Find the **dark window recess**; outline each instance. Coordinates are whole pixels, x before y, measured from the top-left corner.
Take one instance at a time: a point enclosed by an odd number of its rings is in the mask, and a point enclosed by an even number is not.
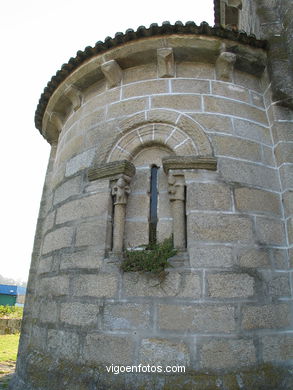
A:
[[[160,169],[156,166],[152,166],[151,169],[150,191],[150,207],[149,228],[149,242],[152,243],[156,243],[157,237],[157,226],[158,218],[157,214],[158,196],[158,190],[157,186],[158,178],[158,169]]]

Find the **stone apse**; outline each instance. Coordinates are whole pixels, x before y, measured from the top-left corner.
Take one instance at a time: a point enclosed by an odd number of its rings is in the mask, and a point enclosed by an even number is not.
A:
[[[275,104],[267,65],[268,47],[266,42],[233,30],[179,22],[174,25],[167,23],[118,34],[80,52],[59,70],[45,89],[36,112],[36,126],[51,145],[51,150],[37,227],[16,372],[10,387],[15,390],[173,389],[291,389],[289,364],[292,357],[292,335],[291,292],[288,250],[293,239],[290,225],[292,174],[290,143],[291,110]],[[124,249],[148,244],[150,237],[150,186],[156,187],[156,220],[153,227],[158,243],[171,236],[178,251],[172,259],[165,279],[159,283],[155,275],[139,272],[121,272],[120,264]],[[105,367],[111,365],[186,366],[185,374],[143,373],[108,373]]]

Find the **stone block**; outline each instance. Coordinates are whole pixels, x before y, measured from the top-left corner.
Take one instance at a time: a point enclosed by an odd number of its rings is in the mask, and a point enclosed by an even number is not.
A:
[[[172,218],[159,218],[157,225],[157,238],[158,242],[161,242],[171,237],[173,233],[173,222]]]
[[[199,113],[190,115],[208,131],[216,132],[220,132],[232,134],[234,132],[232,123],[232,119],[228,117],[219,115],[217,114],[203,114]]]
[[[172,218],[171,207],[171,205],[169,199],[169,194],[166,192],[162,192],[160,191],[158,195],[158,218]]]
[[[46,233],[47,231],[52,229],[54,225],[55,215],[55,211],[54,211],[52,212],[51,212],[46,216],[43,227],[43,232]]]
[[[186,367],[190,365],[190,358],[188,346],[183,342],[174,340],[158,338],[149,338],[141,340],[141,345],[139,351],[139,360],[141,364],[153,366],[160,366],[164,367],[169,366],[182,365]]]
[[[86,337],[83,350],[83,359],[87,362],[96,364],[100,364],[129,365],[133,363],[134,344],[129,336],[114,335],[106,334],[96,334],[88,334]]]
[[[193,213],[188,215],[187,230],[189,246],[191,246],[193,241],[204,241],[227,242],[235,242],[244,243],[251,242],[253,238],[252,231],[252,221],[248,218],[236,215],[214,214]]]
[[[219,171],[222,175],[223,179],[232,182],[239,183],[242,185],[246,184],[249,185],[256,186],[275,191],[279,191],[280,187],[278,175],[276,170],[271,168],[247,162],[229,159],[222,157],[218,159],[218,167]],[[293,181],[293,174],[292,179]]]
[[[293,215],[293,189],[292,191],[288,191],[283,194],[283,200],[284,208],[286,215],[291,216],[289,215]]]
[[[281,222],[278,220],[260,217],[256,217],[256,238],[260,243],[272,245],[283,245],[285,242],[285,234],[283,222]]]
[[[40,308],[39,318],[40,322],[47,323],[56,323],[57,321],[58,311],[58,307],[56,303],[57,302],[50,301],[46,301],[41,303]]]
[[[79,327],[89,326],[93,326],[97,325],[99,310],[99,306],[92,304],[83,303],[75,302],[68,302],[66,303],[61,303],[60,317],[60,321],[70,325],[81,326]]]
[[[272,128],[272,131],[275,144],[276,144],[281,141],[285,142],[292,141],[293,141],[293,123],[288,121],[289,122],[275,122]]]
[[[134,193],[140,191],[144,192],[148,192],[150,189],[150,171],[149,167],[145,167],[141,166],[142,167],[136,167],[136,173],[132,179],[130,185],[131,189],[131,193]]]
[[[215,112],[220,114],[224,114],[233,116],[240,117],[254,121],[268,126],[267,116],[265,111],[256,107],[249,105],[245,103],[240,103],[240,102],[228,99],[220,98],[212,96],[204,96],[204,108],[205,112],[211,112],[209,113]]]
[[[89,115],[87,115],[81,118],[79,123],[79,127],[78,127],[83,133],[84,134],[88,133],[89,130],[98,125],[105,120],[105,108],[102,108],[89,113]]]
[[[275,150],[275,154],[276,160],[278,166],[282,165],[284,163],[293,163],[293,143],[287,143],[281,142],[276,146]]]
[[[61,227],[63,228],[56,229],[46,235],[44,241],[42,251],[43,255],[52,251],[71,246],[73,233],[73,228],[71,227]]]
[[[152,96],[152,108],[169,108],[181,111],[201,111],[201,100],[200,96],[192,95],[177,94],[175,95],[168,95]]]
[[[181,289],[180,288],[180,293],[176,296],[181,297],[186,297],[190,298],[197,299],[201,298],[201,275],[200,275],[196,273],[190,273],[188,274],[183,274],[183,285]]]
[[[275,167],[275,161],[273,149],[269,146],[262,145],[262,160],[263,164],[273,167]]]
[[[38,283],[38,287],[39,295],[42,296],[60,296],[67,295],[69,292],[69,280],[68,276],[54,276],[50,277],[46,277],[39,279]]]
[[[109,193],[100,193],[93,195],[84,197],[80,199],[70,201],[63,205],[58,208],[57,211],[56,223],[58,224],[66,222],[83,218],[92,217],[102,217],[106,218],[108,209]]]
[[[250,188],[235,188],[235,204],[236,208],[240,211],[245,211],[253,213],[262,213],[274,215],[281,215],[281,206],[280,197],[278,194],[258,189]]]
[[[168,93],[168,81],[166,80],[149,80],[151,81],[138,82],[133,84],[127,85],[122,88],[122,93],[123,99],[139,96],[153,95],[156,94]]]
[[[260,306],[247,306],[243,307],[242,328],[245,330],[257,329],[268,328],[268,329],[273,328],[279,329],[280,328],[287,328],[290,324],[290,312],[289,305],[285,303],[281,304],[271,304]]]
[[[256,363],[256,352],[253,340],[245,339],[212,339],[203,341],[200,349],[200,362],[201,368],[208,369],[222,369],[234,367],[239,367],[250,366]]]
[[[193,210],[230,210],[232,205],[232,200],[230,191],[229,187],[221,184],[203,183],[192,183],[187,186],[187,202],[186,206],[188,211]]]
[[[149,328],[150,324],[150,307],[148,304],[132,303],[122,303],[118,302],[113,304],[108,303],[104,309],[104,328],[109,330],[138,329],[145,329]]]
[[[286,223],[287,225],[288,236],[288,240],[290,245],[293,244],[293,219],[292,217],[288,219]]]
[[[205,63],[189,62],[185,61],[187,62],[180,62],[176,64],[176,76],[179,78],[185,78],[183,77],[194,79],[214,79],[215,77],[215,73],[214,66],[213,64]]]
[[[133,67],[128,68],[124,69],[123,74],[123,85],[137,81],[151,79],[156,79],[157,77],[157,64],[153,63],[149,63],[149,64]]]
[[[283,361],[293,359],[293,335],[291,334],[272,335],[274,334],[262,337],[263,355],[264,362]]]
[[[113,274],[100,273],[96,275],[86,275],[86,274],[75,276],[72,281],[73,289],[73,296],[86,296],[99,298],[106,297],[112,297],[116,295],[117,291],[118,283],[117,276]]]
[[[83,135],[78,135],[67,142],[59,152],[58,155],[57,160],[60,162],[64,162],[68,161],[71,157],[82,152],[83,150]]]
[[[250,93],[251,102],[252,104],[257,106],[263,108],[265,107],[264,103],[264,99],[262,94],[257,93],[253,92]]]
[[[262,275],[266,282],[269,295],[274,296],[290,297],[291,295],[290,282],[290,274],[286,272],[287,273],[281,272],[275,272],[265,271],[267,272],[262,272]]]
[[[175,79],[171,81],[172,94],[173,93],[187,93],[202,94],[206,94],[210,93],[210,88],[209,81],[205,80],[185,79]]]
[[[262,158],[261,153],[260,145],[257,143],[230,136],[225,136],[213,135],[212,140],[216,155],[220,155],[230,157],[234,157],[248,160],[253,161],[260,162]]]
[[[52,256],[48,257],[44,257],[46,258],[41,257],[38,266],[37,273],[40,274],[44,273],[49,272],[51,271],[53,264],[53,260]]]
[[[262,90],[260,82],[260,79],[257,77],[247,73],[246,72],[234,71],[234,83],[240,85],[257,92],[261,92]]]
[[[100,251],[96,250],[86,251],[81,251],[70,253],[65,253],[61,254],[60,261],[60,270],[73,269],[99,269],[102,265],[104,257],[104,250]]]
[[[214,81],[212,83],[212,94],[215,95],[223,96],[232,99],[239,100],[244,102],[249,103],[250,101],[249,91],[245,88],[239,86],[235,86],[234,84],[224,82]]]
[[[149,273],[144,274],[136,272],[129,273],[124,273],[123,278],[123,292],[125,296],[141,296],[168,297],[172,296],[175,297],[179,293],[180,285],[181,278],[179,273],[171,272],[167,274],[165,279],[161,280],[160,275],[147,274]]]
[[[68,359],[69,360],[73,360],[77,359],[79,352],[79,338],[76,333],[67,331],[50,329],[48,332],[47,347],[50,352],[54,354],[55,358],[59,357]]]
[[[97,221],[89,222],[82,223],[78,225],[76,233],[76,246],[86,246],[93,245],[101,249],[105,248],[106,241],[106,237],[107,229],[106,230],[107,223],[106,219],[102,219]]]
[[[234,118],[233,120],[235,132],[236,135],[246,138],[264,143],[270,145],[272,144],[272,139],[269,127],[258,125],[247,120],[243,120]]]
[[[115,103],[109,105],[107,114],[107,118],[116,118],[133,114],[137,112],[146,110],[148,107],[148,99],[146,98],[139,98],[135,99],[131,99],[125,100]]]
[[[125,228],[124,247],[127,248],[131,248],[143,245],[147,245],[149,241],[149,224],[146,216],[143,219],[139,220],[126,220],[125,224]]]
[[[226,267],[230,267],[233,265],[232,248],[225,246],[211,246],[201,247],[193,246],[189,248],[190,266],[196,268],[201,268],[220,267],[218,268]]]
[[[91,164],[94,158],[95,154],[95,150],[94,149],[90,149],[74,157],[67,162],[66,167],[66,171],[65,173],[66,177],[73,175],[83,169],[88,168]]]
[[[67,181],[55,189],[54,193],[54,197],[53,201],[54,205],[64,201],[70,197],[76,195],[80,193],[80,177],[76,177],[72,179]]]
[[[254,295],[254,278],[246,274],[234,273],[217,273],[213,274],[207,274],[208,296],[212,298],[246,298],[250,297]]]
[[[126,213],[126,219],[137,218],[141,217],[146,218],[150,217],[149,216],[149,212],[150,198],[148,194],[147,193],[143,194],[139,193],[133,194],[135,193],[130,193],[127,204]]]
[[[287,164],[289,165],[285,165],[281,166],[279,170],[282,187],[283,191],[287,189],[293,189],[293,164]]]
[[[270,262],[269,255],[268,251],[259,249],[247,249],[249,250],[241,251],[238,256],[239,266],[245,268],[266,268],[270,267]]]
[[[204,305],[198,304],[188,305],[182,304],[178,305],[160,304],[158,310],[158,325],[162,330],[177,331],[175,332],[186,334],[186,332],[191,333],[213,333],[218,332],[225,333],[229,333],[235,330],[236,323],[235,322],[235,307],[228,305],[222,306],[218,304],[214,305]]]
[[[112,146],[113,146],[118,130],[118,124],[116,120],[112,120],[108,122],[103,122],[93,128],[85,134],[85,146],[90,148],[94,147],[99,148],[99,153],[105,157],[105,152],[109,153]],[[100,154],[95,156],[95,161],[101,161]]]
[[[94,94],[94,96],[84,103],[81,109],[83,115],[87,115],[89,113],[96,111],[102,107],[112,103],[120,100],[120,88],[115,88],[111,89],[107,89],[102,93],[98,94]]]

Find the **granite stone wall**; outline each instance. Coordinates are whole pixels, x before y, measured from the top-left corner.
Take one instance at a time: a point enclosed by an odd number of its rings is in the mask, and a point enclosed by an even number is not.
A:
[[[171,36],[165,37],[150,37],[123,45],[87,62],[60,85],[49,101],[43,120],[43,133],[53,145],[41,206],[25,310],[16,376],[13,380],[13,389],[116,389],[289,389],[291,385],[288,366],[292,357],[292,276],[289,249],[292,244],[292,164],[291,141],[292,111],[274,105],[267,70],[252,72],[255,58],[265,61],[266,53],[262,50],[239,44],[235,55],[230,48],[236,43],[225,40],[228,55],[223,55],[223,41],[217,37]],[[169,178],[173,175],[185,188],[186,245],[171,261],[172,265],[162,281],[157,275],[121,271],[119,265],[122,258],[112,253],[113,215],[113,186],[119,177],[113,173],[91,180],[88,172],[118,160],[129,160],[137,170],[129,182],[130,193],[125,203],[124,246],[148,243],[149,188],[150,166],[155,163],[159,168],[158,237],[164,238],[174,232],[177,216],[172,213]],[[105,365],[185,365],[185,375],[141,374],[108,374]],[[166,155],[210,159],[214,161],[214,170],[179,166],[164,170],[163,162]]]

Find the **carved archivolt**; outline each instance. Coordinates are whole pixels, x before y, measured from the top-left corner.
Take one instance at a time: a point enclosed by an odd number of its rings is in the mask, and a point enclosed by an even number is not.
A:
[[[149,111],[144,114],[137,114],[120,122],[119,127],[121,132],[106,155],[108,156],[107,162],[126,159],[131,161],[134,157],[142,148],[152,145],[160,145],[165,147],[171,151],[174,155],[190,155],[213,156],[212,148],[208,138],[201,126],[191,118],[178,112],[170,110],[160,110],[158,109]]]

